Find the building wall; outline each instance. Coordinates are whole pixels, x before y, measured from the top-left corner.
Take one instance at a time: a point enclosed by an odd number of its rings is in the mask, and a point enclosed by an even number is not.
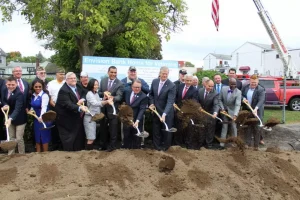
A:
[[[231,67],[231,60],[228,60],[216,59],[216,57],[210,54],[209,55],[205,57],[203,61],[204,65],[203,66],[203,70],[215,70],[217,65],[218,67],[220,63],[220,62],[221,60],[223,65],[225,64],[225,60],[227,62],[230,67]]]
[[[0,56],[0,67],[2,68],[6,66],[6,57],[2,56]]]
[[[244,73],[238,69],[242,66],[249,66],[250,68],[250,72],[249,70],[248,74],[253,74],[256,69],[258,73],[261,74],[264,72],[264,56],[263,49],[254,45],[247,43],[245,43],[245,44],[235,51],[232,54],[231,66],[237,69],[237,71],[238,75]]]
[[[265,71],[264,75],[278,76],[282,76],[284,71],[283,64],[281,60],[282,59],[275,57],[278,55],[277,51],[272,51],[270,52],[265,52]],[[297,72],[300,72],[300,50],[292,50],[294,51],[289,51],[289,52],[291,56],[291,69],[294,73],[293,76],[297,76]]]

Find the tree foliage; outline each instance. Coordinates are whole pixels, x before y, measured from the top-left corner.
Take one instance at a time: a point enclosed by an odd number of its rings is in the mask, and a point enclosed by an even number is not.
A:
[[[185,67],[195,67],[195,65],[190,62],[186,61],[188,62],[185,62]]]
[[[122,46],[130,44],[132,49],[134,49],[134,54],[141,55],[145,54],[148,49],[153,49],[157,48],[160,42],[160,38],[155,33],[159,31],[168,40],[170,37],[171,32],[179,30],[181,26],[187,24],[187,20],[184,14],[187,8],[184,0],[50,0],[20,0],[14,1],[4,0],[0,0],[0,5],[3,17],[1,21],[10,21],[13,11],[20,10],[22,14],[29,23],[39,39],[45,39],[49,41],[48,48],[57,49],[61,48],[78,49],[80,59],[82,56],[93,55],[97,51],[101,51],[104,42],[109,38],[116,36],[123,36],[114,39],[117,40],[126,40],[116,42],[116,48],[115,52],[119,55],[125,55],[130,56],[128,51],[127,53]]]
[[[201,81],[203,77],[207,77],[213,80],[214,75],[218,74],[220,75],[222,79],[226,79],[227,77],[226,75],[213,70],[203,70],[198,72],[197,71],[196,76],[197,76],[199,80],[199,84],[201,84]]]

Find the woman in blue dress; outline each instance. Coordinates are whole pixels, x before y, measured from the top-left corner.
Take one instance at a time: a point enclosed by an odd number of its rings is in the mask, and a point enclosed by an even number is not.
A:
[[[45,88],[44,82],[38,79],[37,79],[33,81],[31,91],[32,96],[31,97],[31,107],[35,112],[39,119],[34,119],[34,131],[36,146],[36,150],[37,152],[41,152],[48,151],[48,144],[51,140],[51,131],[50,129],[46,130],[42,130],[40,129],[44,127],[42,123],[41,124],[42,120],[41,116],[48,111],[49,99],[50,101],[48,92]],[[45,123],[48,128],[49,124],[50,123]]]

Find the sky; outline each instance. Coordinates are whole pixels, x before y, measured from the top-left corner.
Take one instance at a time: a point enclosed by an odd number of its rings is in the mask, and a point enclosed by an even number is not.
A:
[[[177,60],[190,61],[198,67],[202,66],[202,61],[205,56],[210,53],[229,54],[246,42],[251,42],[267,44],[272,43],[259,17],[255,6],[252,0],[219,0],[220,8],[220,20],[219,31],[216,31],[211,15],[211,6],[212,0],[185,0],[189,9],[186,13],[189,22],[188,25],[184,26],[180,32],[172,33],[170,41],[163,40],[163,50],[162,52],[164,60]],[[31,27],[26,22],[24,18],[16,13],[13,17],[13,21],[5,24],[0,23],[0,46],[5,52],[16,51],[20,51],[23,56],[31,56],[36,54],[40,51],[46,57],[50,57],[55,52],[46,50],[41,46],[44,42],[35,38],[35,34],[31,32]],[[285,45],[291,48],[300,48],[300,27],[298,21],[300,18],[300,0],[261,0],[265,8],[269,13]]]

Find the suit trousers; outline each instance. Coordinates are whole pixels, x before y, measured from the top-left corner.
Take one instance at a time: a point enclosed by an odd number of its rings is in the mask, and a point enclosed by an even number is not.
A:
[[[101,132],[102,136],[101,139],[103,148],[107,148],[110,149],[110,148],[114,149],[116,148],[118,129],[118,120],[117,116],[109,116],[109,118],[107,118],[103,119],[102,124],[101,122],[100,128],[103,124],[103,132]],[[107,115],[112,115],[110,114],[109,114]]]
[[[158,150],[167,150],[171,145],[173,133],[162,130],[163,129],[165,129],[165,127],[164,123],[161,122],[159,118],[155,115],[154,117],[153,115],[153,144],[155,149]],[[174,124],[166,122],[168,126],[169,129],[173,127],[171,126]]]
[[[226,139],[228,130],[228,124],[223,124],[222,127],[221,137],[222,139]],[[230,123],[232,132],[232,136],[235,137],[237,137],[237,130],[236,123]],[[224,116],[223,119],[225,121],[229,121],[232,119],[230,119],[226,116]],[[224,143],[220,143],[220,146],[224,146]]]
[[[246,143],[249,147],[250,145],[251,147],[252,137],[254,137],[254,147],[258,147],[259,146],[260,138],[260,127],[259,129],[258,125],[252,125],[248,127],[246,131]]]
[[[141,145],[141,138],[137,136],[136,137],[137,131],[133,126],[128,126],[124,124],[123,125],[124,141],[124,148],[133,149],[139,149]]]
[[[12,123],[8,129],[9,131],[9,135],[11,139],[17,139],[17,145],[19,154],[25,154],[25,147],[24,140],[23,135],[24,137],[24,132],[26,124],[25,122],[24,124],[20,125],[13,125]],[[13,150],[8,151],[8,155],[14,154],[15,153],[15,149]]]
[[[209,118],[205,124],[206,131],[206,135],[205,139],[206,141],[206,145],[211,146],[213,142],[215,133],[216,121],[216,119],[210,118]]]

